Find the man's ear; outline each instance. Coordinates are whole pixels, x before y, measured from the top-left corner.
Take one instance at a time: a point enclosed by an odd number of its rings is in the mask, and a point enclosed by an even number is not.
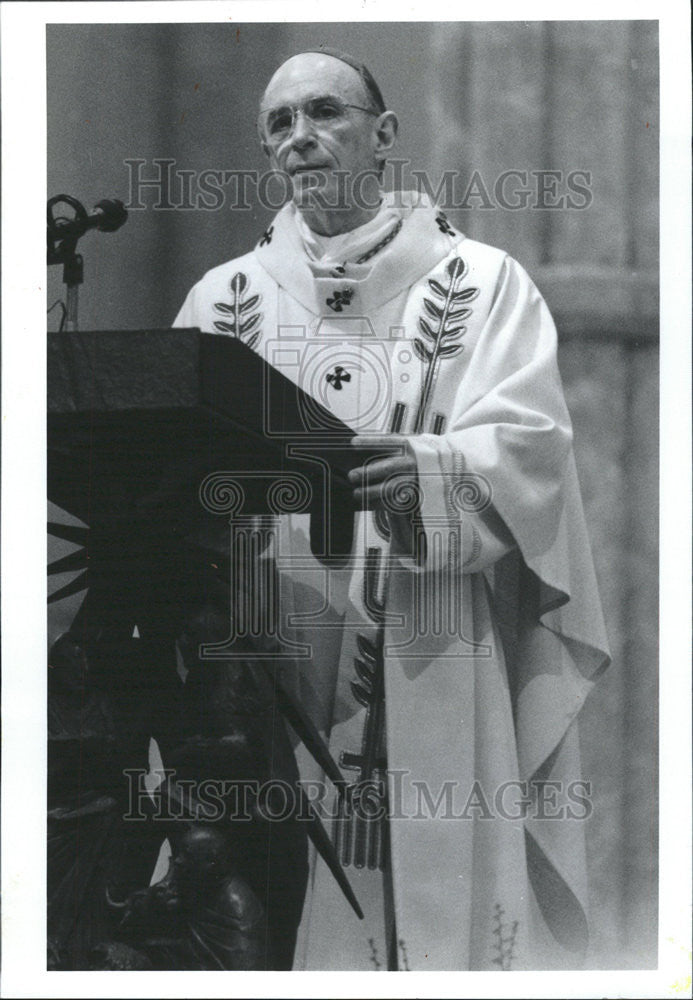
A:
[[[256,131],[262,150],[266,157],[271,158],[271,150],[268,144],[264,140],[262,131],[258,122]]]
[[[392,151],[395,144],[398,132],[399,122],[396,114],[392,111],[385,111],[379,117],[375,123],[374,130],[376,138],[376,143],[374,151],[378,158],[382,158]]]
[[[269,159],[271,155],[271,150],[268,144],[263,139],[261,134],[258,128],[258,136],[260,143],[261,148],[264,154]]]

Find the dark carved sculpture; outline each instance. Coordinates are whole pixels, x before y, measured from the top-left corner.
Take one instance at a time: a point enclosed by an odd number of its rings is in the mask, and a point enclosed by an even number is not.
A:
[[[160,882],[130,896],[118,932],[121,937],[132,941],[132,951],[143,955],[148,966],[157,970],[257,970],[272,967],[267,945],[266,913],[257,896],[239,872],[228,832],[219,824],[197,823],[182,824],[172,837],[173,849],[167,873]]]
[[[48,698],[48,812],[47,870],[48,880],[48,967],[55,969],[86,969],[94,946],[113,932],[113,916],[107,904],[106,888],[110,882],[127,891],[139,882],[156,859],[156,846],[149,835],[133,837],[134,831],[122,820],[127,807],[123,770],[137,757],[137,727],[118,720],[109,696],[95,685],[84,650],[70,636],[63,636],[54,644],[49,655]]]
[[[187,548],[186,581],[175,617],[169,608],[168,623],[179,622],[177,642],[185,678],[175,698],[169,697],[170,718],[166,727],[147,702],[136,712],[135,677],[149,646],[137,639],[123,645],[94,638],[92,657],[100,662],[96,686],[86,679],[90,671],[85,653],[72,637],[63,637],[51,652],[51,743],[49,754],[56,777],[51,786],[51,829],[49,857],[49,930],[54,968],[122,969],[291,969],[306,885],[308,836],[315,842],[353,906],[359,910],[321,823],[304,797],[285,718],[334,778],[338,773],[317,733],[283,688],[279,671],[262,655],[273,650],[268,635],[246,640],[247,658],[205,659],[202,644],[224,642],[232,628],[228,543],[224,529],[217,549]],[[142,764],[150,736],[160,735],[166,778],[155,794],[134,805],[149,817],[143,822],[122,819],[133,807],[124,771]],[[167,836],[172,852],[167,873],[156,885],[148,885],[161,844]],[[81,852],[67,871],[60,859],[66,857],[67,820],[79,821],[73,847]],[[85,792],[85,771],[68,766],[68,747],[74,759],[88,753],[93,776],[88,796]],[[69,775],[79,776],[79,809],[70,800]],[[72,916],[71,932],[65,930],[65,912]]]
[[[299,799],[298,771],[281,712],[277,711],[277,679],[268,665],[256,659],[205,661],[200,655],[200,644],[223,641],[229,633],[228,599],[224,601],[224,589],[217,586],[217,604],[208,602],[187,617],[184,633],[179,644],[187,671],[184,693],[185,740],[167,757],[166,765],[176,771],[174,781],[188,781],[194,790],[203,781],[219,794],[214,810],[218,825],[224,823],[229,830],[237,865],[259,898],[265,901],[268,912],[270,952],[267,956],[267,968],[290,969],[306,886],[307,872],[307,826],[288,813],[280,822],[269,820],[258,805],[258,796],[280,783],[297,803]]]

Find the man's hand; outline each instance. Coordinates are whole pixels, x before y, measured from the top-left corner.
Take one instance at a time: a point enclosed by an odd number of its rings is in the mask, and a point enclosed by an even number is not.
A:
[[[352,446],[356,449],[384,452],[383,457],[374,458],[365,465],[351,470],[348,477],[354,489],[353,496],[358,509],[373,509],[381,505],[390,513],[412,513],[417,506],[415,499],[418,495],[418,478],[416,461],[413,450],[407,439],[401,435],[390,434],[378,436],[357,436],[352,439]]]

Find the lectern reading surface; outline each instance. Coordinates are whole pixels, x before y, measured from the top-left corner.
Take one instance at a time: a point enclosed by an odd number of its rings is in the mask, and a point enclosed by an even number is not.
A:
[[[350,552],[353,506],[346,474],[360,459],[349,443],[355,433],[239,340],[187,330],[58,333],[48,336],[48,491],[50,500],[93,527],[131,523],[156,510],[159,526],[183,528],[186,520],[199,514],[198,490],[205,477],[216,470],[237,474],[243,485],[243,505],[236,513],[272,513],[272,485],[291,472],[310,480],[311,539],[316,556],[335,559]]]

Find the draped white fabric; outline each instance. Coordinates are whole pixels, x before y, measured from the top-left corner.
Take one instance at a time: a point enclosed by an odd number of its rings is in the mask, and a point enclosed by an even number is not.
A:
[[[361,433],[388,431],[396,411],[417,458],[423,528],[413,551],[404,548],[394,520],[408,518],[391,510],[385,526],[371,515],[358,515],[356,538],[347,568],[327,571],[310,555],[306,515],[283,517],[275,552],[287,603],[279,609],[282,630],[311,650],[297,665],[302,701],[321,706],[314,716],[352,788],[388,777],[389,794],[371,792],[391,818],[389,824],[365,821],[356,808],[346,808],[333,823],[335,841],[366,916],[361,923],[348,908],[325,865],[315,858],[298,962],[305,969],[370,969],[373,951],[389,953],[387,879],[391,878],[399,965],[415,969],[576,967],[583,960],[588,941],[584,830],[565,799],[582,779],[575,736],[577,715],[608,653],[571,450],[572,432],[556,364],[556,336],[549,312],[524,270],[500,251],[464,238],[427,199],[404,191],[399,231],[369,261],[314,275],[291,206],[284,208],[253,252],[212,270],[190,292],[174,324],[245,336],[219,317],[262,310],[262,333],[251,346],[281,368],[281,356],[292,357],[286,373]],[[512,784],[527,798],[526,815],[504,813],[497,796]],[[548,780],[564,800],[550,818],[539,801]],[[422,793],[434,801],[451,793],[454,811],[422,810]],[[499,629],[511,616],[516,634],[503,645]],[[303,779],[320,779],[313,766],[302,759]],[[495,610],[494,588],[506,595],[503,612]],[[515,563],[514,590],[507,584],[511,556]],[[482,498],[465,503],[468,490]],[[493,588],[484,574],[494,567]],[[382,675],[382,698],[374,693]]]

